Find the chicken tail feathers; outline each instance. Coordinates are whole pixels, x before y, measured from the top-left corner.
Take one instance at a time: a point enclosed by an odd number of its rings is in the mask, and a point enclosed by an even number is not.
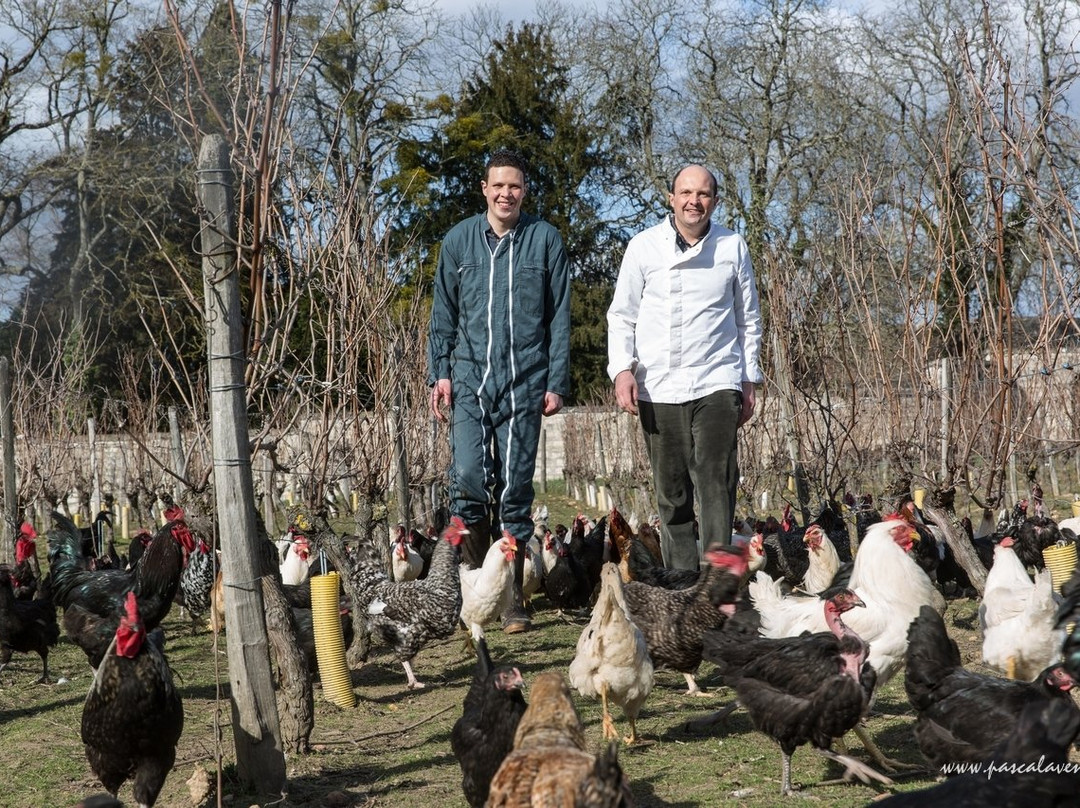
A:
[[[71,519],[57,512],[53,512],[52,517],[56,526],[48,535],[48,556],[53,590],[53,599],[56,606],[65,607],[70,590],[78,584],[75,574],[85,568],[85,561],[82,551],[82,537],[81,532]]]
[[[624,788],[624,775],[617,758],[617,744],[611,741],[596,757],[592,770],[581,782],[574,803],[575,808],[628,808],[632,803],[628,802]]]
[[[917,618],[913,620],[908,629],[908,645],[906,653],[906,665],[905,688],[912,704],[918,712],[930,707],[931,694],[939,683],[951,672],[962,665],[957,644],[948,636],[943,619],[931,606],[923,605]]]

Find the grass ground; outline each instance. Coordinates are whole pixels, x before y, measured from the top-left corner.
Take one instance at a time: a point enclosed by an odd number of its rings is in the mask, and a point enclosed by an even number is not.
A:
[[[276,800],[240,795],[235,784],[229,702],[218,693],[228,691],[225,651],[205,629],[193,636],[175,610],[164,625],[169,637],[167,651],[185,705],[185,727],[175,764],[157,804],[163,808],[191,808],[187,781],[197,767],[223,774],[222,805],[331,806],[464,808],[459,768],[449,749],[449,735],[472,674],[474,659],[463,647],[462,635],[423,650],[414,663],[417,675],[430,686],[424,691],[406,692],[404,671],[382,651],[351,677],[359,704],[352,710],[340,710],[317,694],[312,754],[288,759],[289,792]],[[718,685],[711,665],[704,662],[698,681],[710,691],[705,697],[688,697],[682,675],[661,671],[637,725],[644,743],[620,750],[620,758],[641,807],[776,806],[779,802],[780,753],[774,742],[753,730],[745,714],[736,712],[726,724],[699,736],[684,731],[685,722],[726,704],[732,694]],[[81,796],[102,791],[86,764],[79,735],[82,702],[92,677],[81,651],[64,639],[49,659],[55,684],[34,685],[41,668],[36,656],[18,655],[0,677],[0,762],[6,774],[0,805],[16,808],[73,806]],[[495,628],[487,635],[495,660],[519,666],[527,684],[542,670],[567,670],[582,626],[562,622],[540,597],[536,602],[534,631],[508,636]],[[911,764],[923,763],[911,735],[912,716],[899,676],[879,695],[876,713],[867,721],[870,733],[886,753]],[[804,786],[803,797],[836,808],[867,805],[880,791],[863,785],[815,786],[837,773],[823,758],[804,747],[793,756],[793,780]],[[978,668],[979,642],[975,601],[952,601],[945,619],[968,664]],[[601,744],[599,704],[576,699],[590,742]],[[553,522],[567,520],[579,505],[552,493],[547,498]],[[899,780],[897,791],[931,785],[932,775],[924,771]],[[133,803],[129,784],[119,794],[130,807]],[[861,756],[859,742],[849,739],[849,750]],[[627,729],[617,711],[617,726]]]

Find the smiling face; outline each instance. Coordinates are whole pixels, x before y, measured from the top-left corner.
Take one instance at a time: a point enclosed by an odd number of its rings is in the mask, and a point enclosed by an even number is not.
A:
[[[711,216],[717,205],[717,195],[714,181],[710,172],[701,166],[692,165],[685,168],[676,176],[672,191],[667,197],[673,211],[677,228],[684,237],[690,239],[700,238],[707,228]]]
[[[524,174],[520,169],[509,166],[495,166],[488,170],[487,179],[481,183],[482,188],[487,204],[487,220],[497,235],[502,236],[516,226],[521,212],[521,207],[526,191]]]

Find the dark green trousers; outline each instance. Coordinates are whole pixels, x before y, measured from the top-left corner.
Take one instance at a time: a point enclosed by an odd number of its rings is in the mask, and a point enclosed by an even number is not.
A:
[[[703,551],[711,543],[730,544],[734,507],[739,476],[737,453],[737,426],[742,404],[742,391],[723,390],[684,404],[667,404],[639,401],[639,416],[651,465],[661,525],[661,547],[665,565],[671,568],[698,569]],[[700,503],[700,521],[695,521],[695,493]]]

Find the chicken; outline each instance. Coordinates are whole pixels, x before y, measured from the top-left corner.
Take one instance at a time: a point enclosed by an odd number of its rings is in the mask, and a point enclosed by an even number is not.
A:
[[[533,596],[540,591],[543,585],[544,568],[543,561],[538,549],[534,547],[533,539],[524,545],[525,560],[523,565],[522,582],[522,591],[526,607]]]
[[[519,670],[513,667],[494,667],[485,641],[482,637],[477,643],[478,658],[472,682],[464,700],[463,712],[452,728],[450,737],[451,749],[462,770],[462,786],[467,801],[472,808],[481,808],[487,800],[492,778],[512,748],[517,727],[527,705],[521,691],[524,683]]]
[[[707,566],[694,586],[688,589],[670,590],[633,581],[624,585],[625,597],[632,619],[645,637],[649,653],[655,668],[667,668],[682,673],[687,681],[688,694],[697,695],[704,692],[698,685],[694,675],[702,659],[702,637],[705,631],[718,627],[733,613],[741,579],[747,568],[746,549],[712,545],[705,554]]]
[[[56,644],[59,638],[59,626],[57,622],[55,609],[51,602],[44,600],[16,600],[10,574],[6,569],[0,569],[0,671],[4,671],[14,652],[23,653],[35,652],[41,657],[43,669],[38,683],[49,682],[48,665],[49,648]]]
[[[480,568],[472,569],[463,564],[459,570],[461,586],[461,621],[469,631],[474,643],[484,636],[483,626],[497,620],[510,605],[512,597],[513,568],[517,547],[514,537],[507,531],[503,531],[503,537],[488,548]]]
[[[285,552],[285,556],[279,567],[283,584],[290,585],[296,585],[301,583],[309,577],[311,567],[316,560],[315,556],[311,551],[311,546],[307,537],[296,526],[290,526],[289,531],[290,543]]]
[[[427,575],[435,549],[439,542],[439,532],[432,526],[428,526],[426,535],[414,528],[409,531],[409,543],[421,558],[422,564],[420,574],[416,577],[423,578]]]
[[[632,793],[611,748],[599,756],[587,751],[583,725],[571,699],[567,685],[561,673],[547,672],[537,676],[531,688],[530,703],[519,721],[513,747],[492,779],[486,808],[528,808],[542,805],[551,808],[575,808],[580,805],[595,808],[631,808],[634,804]]]
[[[790,587],[799,587],[808,573],[809,556],[803,539],[807,530],[816,525],[829,539],[841,562],[851,561],[850,538],[843,519],[829,502],[824,502],[805,528],[794,523],[790,504],[785,506],[782,520],[778,523],[773,520],[767,522],[768,527],[761,526],[765,537],[766,560],[765,571],[772,578],[783,581]]]
[[[1031,680],[1041,671],[1059,659],[1064,634],[1054,629],[1054,616],[1057,606],[1054,600],[1051,571],[1047,569],[1038,570],[1033,583],[1014,550],[1014,538],[1004,537],[995,548],[994,562],[988,573],[983,598],[979,608],[979,622],[983,634],[982,657],[985,663],[1002,671],[1011,679]]]
[[[113,797],[125,781],[132,776],[135,800],[140,807],[153,806],[175,761],[176,745],[182,732],[184,719],[181,699],[173,684],[171,672],[165,658],[154,644],[148,641],[145,626],[141,621],[135,592],[127,591],[115,634],[98,668],[83,707],[81,734],[90,768]]]
[[[887,783],[891,781],[855,760],[831,751],[832,742],[856,726],[864,715],[877,677],[867,661],[869,648],[844,622],[842,615],[864,604],[851,589],[838,589],[818,605],[829,631],[779,639],[753,638],[732,630],[707,631],[704,638],[705,656],[717,664],[726,684],[737,692],[739,703],[747,709],[756,728],[778,741],[782,752],[781,794],[791,795],[791,756],[797,747],[810,742],[823,755],[843,763],[851,773],[868,783],[871,778]]]
[[[683,589],[694,585],[699,576],[699,570],[670,569],[655,560],[645,544],[639,540],[619,511],[613,507],[609,515],[611,539],[617,553],[620,572],[623,582],[636,581],[649,585],[672,589]]]
[[[951,762],[979,762],[987,760],[1017,725],[1018,718],[1026,705],[1054,700],[1066,702],[1080,716],[1069,691],[1076,685],[1072,676],[1060,665],[1048,668],[1041,673],[1035,682],[1018,682],[963,669],[957,644],[948,636],[943,619],[932,608],[924,606],[909,628],[909,643],[906,655],[905,689],[917,715],[914,731],[921,752],[935,768]]]
[[[1077,567],[1062,588],[1062,602],[1055,617],[1055,627],[1068,632],[1062,647],[1062,665],[1075,681],[1080,681],[1080,567]]]
[[[581,610],[588,606],[598,579],[593,580],[581,558],[581,554],[573,552],[572,545],[561,541],[557,537],[553,539],[556,560],[544,576],[544,591],[547,598],[560,612]],[[580,516],[575,522],[575,526],[580,521],[584,525]],[[579,538],[578,547],[583,542]]]
[[[15,545],[15,565],[11,572],[11,581],[14,597],[19,600],[28,600],[33,598],[37,590],[40,573],[36,552],[36,531],[30,523],[22,522]]]
[[[569,667],[569,683],[584,697],[602,699],[604,739],[615,740],[618,736],[608,708],[609,699],[621,707],[630,725],[630,734],[624,740],[629,744],[637,742],[636,718],[653,685],[653,667],[644,635],[633,622],[628,608],[618,567],[609,561],[602,569],[600,592],[589,623],[578,638],[576,654]]]
[[[462,604],[462,596],[459,572],[458,548],[466,531],[464,524],[459,518],[454,518],[444,532],[443,539],[436,548],[427,578],[405,582],[388,581],[379,549],[369,543],[359,543],[350,576],[356,597],[353,607],[367,616],[367,630],[389,644],[405,670],[409,689],[424,687],[412,670],[411,661],[429,641],[450,637],[457,627]]]
[[[217,568],[216,559],[206,541],[200,538],[196,541],[194,549],[188,556],[188,562],[181,573],[176,602],[183,607],[190,617],[192,634],[197,632],[197,622],[209,611],[211,604],[211,591],[214,585]]]
[[[870,527],[856,555],[849,584],[867,607],[848,615],[850,626],[870,647],[869,662],[876,672],[879,687],[888,682],[902,666],[907,645],[907,628],[924,604],[932,605],[939,614],[944,612],[945,600],[908,553],[915,535],[913,528],[898,515],[892,515],[884,521]],[[761,631],[763,636],[775,638],[797,636],[804,631],[819,632],[827,629],[819,599],[806,597],[784,597],[777,583],[760,571],[748,587],[752,603],[761,616]]]
[[[803,535],[803,542],[808,552],[808,568],[799,588],[808,594],[818,594],[829,588],[840,566],[840,559],[835,547],[823,529],[817,525],[810,525]]]
[[[81,536],[77,527],[63,515],[53,513],[57,526],[49,535],[49,555],[54,605],[64,610],[63,624],[66,634],[86,653],[91,665],[96,668],[115,634],[119,606],[128,592],[134,592],[138,600],[140,617],[146,630],[151,632],[167,615],[178,590],[185,557],[195,546],[193,537],[184,520],[183,510],[174,505],[167,513],[169,520],[154,536],[134,569],[90,571],[84,568],[86,560],[81,553]]]
[[[989,805],[1007,808],[1064,808],[1075,805],[1080,788],[1080,776],[1075,767],[1067,768],[1070,747],[1080,733],[1080,717],[1063,701],[1055,699],[1046,702],[1026,705],[1011,733],[986,761],[965,767],[968,773],[953,777],[931,788],[899,794],[872,804],[886,808],[984,808]]]
[[[391,566],[394,581],[408,581],[418,579],[423,569],[423,559],[410,542],[404,525],[399,523],[393,527],[391,538]]]

